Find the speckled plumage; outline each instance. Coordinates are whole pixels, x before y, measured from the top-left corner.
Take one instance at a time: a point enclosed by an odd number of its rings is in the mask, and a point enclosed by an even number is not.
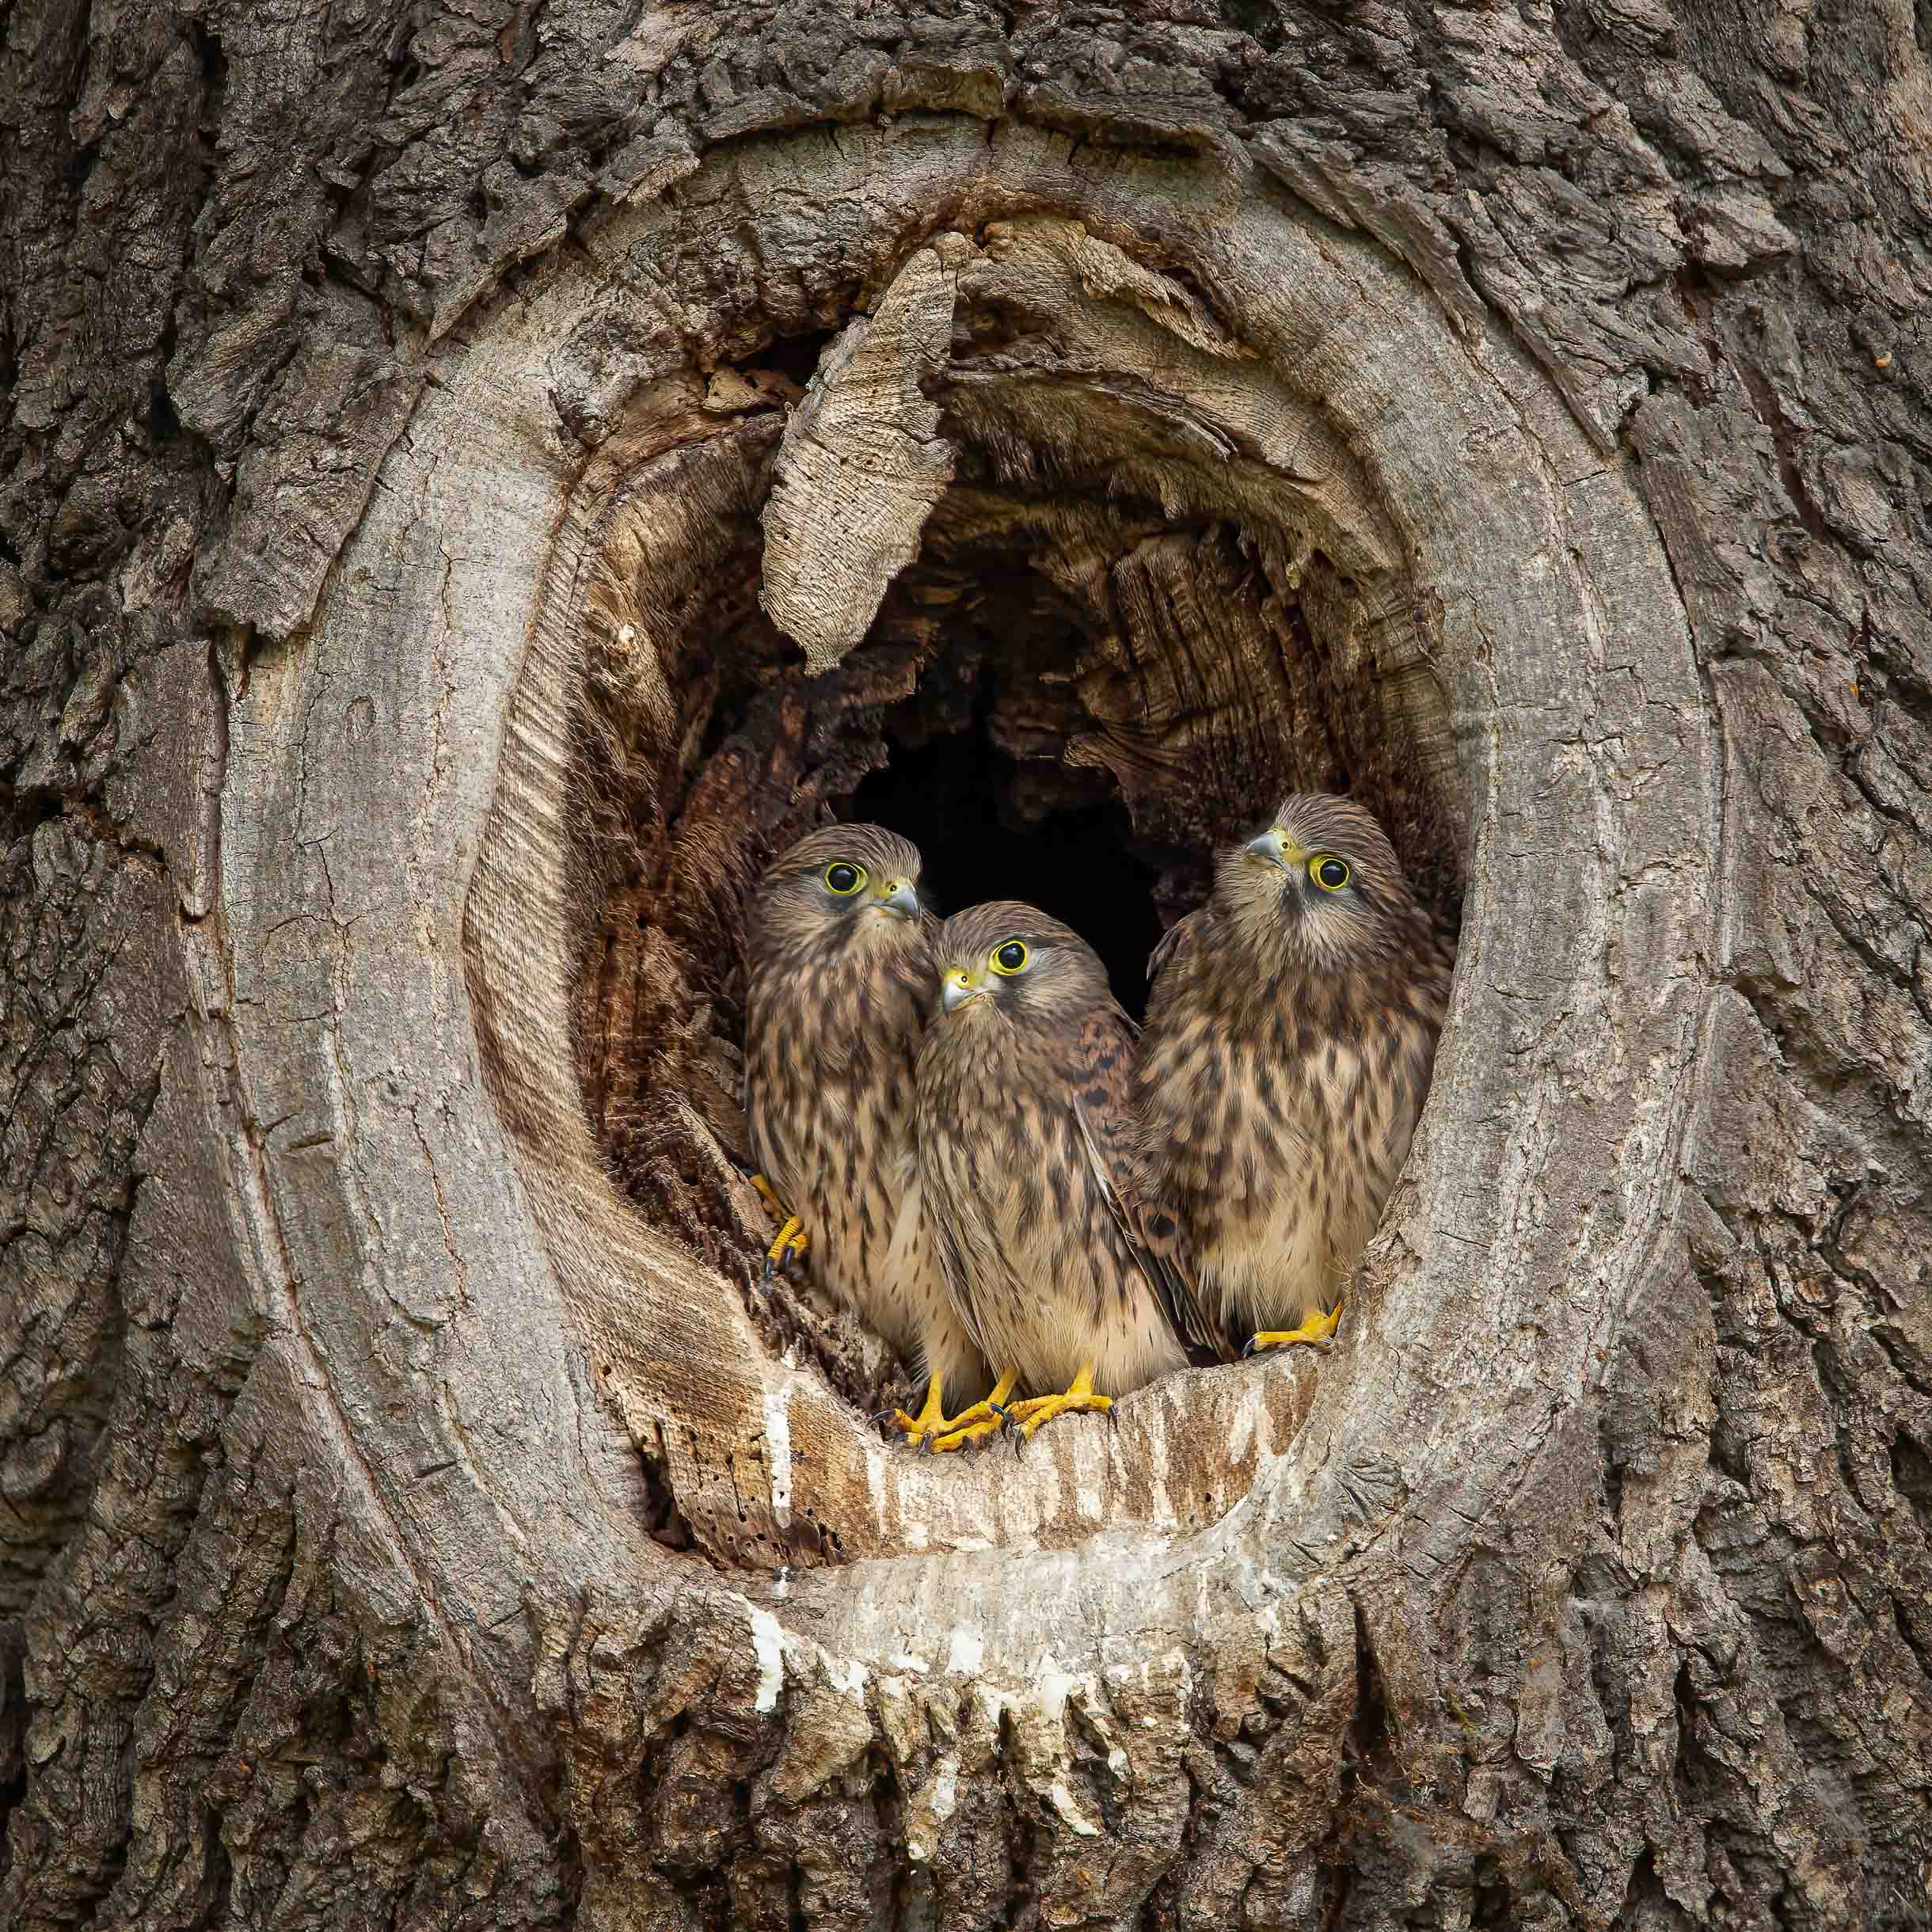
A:
[[[1090,1360],[1097,1389],[1122,1394],[1185,1362],[1147,1280],[1148,1259],[1135,1232],[1131,1113],[1135,1042],[1132,1025],[1113,1001],[1101,961],[1071,929],[1025,904],[995,901],[956,915],[942,926],[936,945],[940,972],[972,976],[979,993],[933,1018],[917,1063],[919,1167],[941,1262],[957,1307],[990,1363],[1034,1391],[1063,1390]],[[1030,949],[1026,969],[1008,978],[987,970],[992,952],[1016,937]]]
[[[983,1394],[991,1377],[947,1295],[920,1205],[914,1146],[915,1064],[919,1040],[936,995],[930,915],[907,918],[884,903],[890,886],[902,883],[916,891],[922,864],[916,846],[880,827],[841,824],[812,833],[770,865],[758,886],[749,916],[746,1042],[747,1124],[753,1158],[809,1236],[805,1265],[818,1285],[860,1313],[914,1367],[942,1375],[949,1398],[963,1402]],[[826,886],[827,869],[842,862],[864,868],[867,884],[846,897]]]
[[[1341,797],[1307,793],[1289,797],[1261,839],[1223,854],[1211,903],[1173,927],[1157,949],[1136,1106],[1150,1188],[1173,1214],[1191,1291],[1177,1295],[1173,1315],[1191,1341],[1226,1349],[1255,1332],[1290,1328],[1333,1306],[1350,1280],[1405,1157],[1428,1089],[1450,987],[1454,951],[1413,896],[1382,828],[1364,808]],[[1341,889],[1322,891],[1314,868],[1333,855],[1350,871]]]

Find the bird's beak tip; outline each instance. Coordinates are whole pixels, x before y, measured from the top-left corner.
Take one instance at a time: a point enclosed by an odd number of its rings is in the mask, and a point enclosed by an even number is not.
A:
[[[983,989],[971,983],[963,972],[947,975],[942,983],[941,1004],[942,1011],[949,1014],[978,996]]]
[[[917,922],[921,916],[921,907],[916,891],[910,884],[901,881],[894,884],[891,890],[880,899],[880,909],[891,915]]]
[[[1288,869],[1287,842],[1279,830],[1272,828],[1249,843],[1246,849],[1247,856],[1261,862],[1285,870]]]

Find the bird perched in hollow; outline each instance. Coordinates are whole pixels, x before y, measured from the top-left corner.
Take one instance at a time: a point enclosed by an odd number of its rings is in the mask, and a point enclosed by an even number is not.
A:
[[[877,825],[843,824],[815,831],[770,865],[755,891],[748,919],[746,1048],[747,1124],[751,1150],[786,1221],[767,1258],[767,1268],[803,1249],[809,1275],[836,1300],[854,1308],[903,1356],[930,1378],[924,1424],[942,1416],[944,1396],[966,1403],[985,1392],[991,1377],[948,1296],[920,1208],[914,1143],[915,1059],[922,1032],[937,995],[930,918],[918,898],[922,857],[911,842]]]
[[[1150,1188],[1175,1218],[1188,1287],[1174,1298],[1173,1318],[1191,1344],[1254,1348],[1303,1342],[1325,1348],[1340,1315],[1339,1303],[1402,1165],[1427,1092],[1450,989],[1454,949],[1413,896],[1386,833],[1370,812],[1339,796],[1292,795],[1261,835],[1220,855],[1211,902],[1173,926],[1156,949],[1136,1106]]]
[[[1029,905],[995,901],[948,919],[937,941],[940,1004],[919,1055],[917,1079],[919,1170],[937,1250],[955,1304],[1000,1382],[988,1404],[960,1417],[932,1446],[943,1451],[987,1436],[1010,1418],[1026,1436],[1065,1410],[1105,1410],[1114,1394],[1128,1391],[1186,1361],[1149,1284],[1151,1261],[1138,1233],[1131,1113],[1135,1032],[1113,999],[1101,962],[1072,930]],[[1000,1409],[1017,1383],[1040,1394]]]

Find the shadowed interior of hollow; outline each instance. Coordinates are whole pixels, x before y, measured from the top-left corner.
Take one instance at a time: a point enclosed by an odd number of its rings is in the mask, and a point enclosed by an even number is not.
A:
[[[1131,821],[1120,801],[1101,795],[1086,804],[1067,799],[1048,811],[1032,804],[1009,757],[991,747],[979,732],[970,731],[933,739],[918,747],[895,744],[891,763],[864,782],[850,802],[850,816],[888,825],[934,855],[925,879],[927,901],[942,915],[993,898],[1014,898],[1039,906],[1078,930],[1101,954],[1121,1004],[1139,1017],[1145,1003],[1144,964],[1164,929],[1153,905],[1152,888],[1159,872],[1132,834]]]
[[[1358,584],[1287,523],[1270,529],[1164,505],[1073,467],[989,453],[962,439],[956,477],[927,519],[919,556],[895,580],[862,644],[816,678],[759,607],[763,504],[781,420],[774,410],[659,463],[612,527],[648,524],[652,492],[676,493],[697,540],[672,556],[648,542],[607,546],[603,590],[587,616],[587,679],[577,724],[576,853],[582,915],[576,1012],[578,1066],[587,1110],[618,1182],[655,1222],[738,1281],[769,1344],[802,1348],[854,1401],[874,1406],[903,1388],[880,1345],[798,1295],[754,1285],[765,1222],[732,1166],[746,1158],[741,1092],[744,911],[763,864],[824,816],[875,818],[915,839],[941,911],[994,896],[1029,899],[1076,926],[1101,954],[1124,1005],[1142,1010],[1146,956],[1164,928],[1207,894],[1215,850],[1261,821],[1289,790],[1348,790],[1379,813],[1423,894],[1452,916],[1459,893],[1457,820],[1440,770],[1411,740],[1419,686],[1414,665],[1386,664],[1388,587]]]

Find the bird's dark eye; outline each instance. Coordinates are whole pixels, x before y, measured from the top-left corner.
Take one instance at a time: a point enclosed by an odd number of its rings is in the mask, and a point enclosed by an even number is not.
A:
[[[850,862],[839,861],[828,865],[823,875],[824,883],[830,892],[840,896],[849,896],[859,891],[865,883],[867,875],[864,867]]]
[[[990,956],[990,964],[995,972],[1010,976],[1020,972],[1027,964],[1029,956],[1028,946],[1020,940],[1012,938],[995,949]]]
[[[1309,863],[1309,875],[1313,882],[1322,889],[1331,892],[1338,891],[1348,883],[1351,876],[1350,869],[1344,861],[1332,855],[1317,854]]]

